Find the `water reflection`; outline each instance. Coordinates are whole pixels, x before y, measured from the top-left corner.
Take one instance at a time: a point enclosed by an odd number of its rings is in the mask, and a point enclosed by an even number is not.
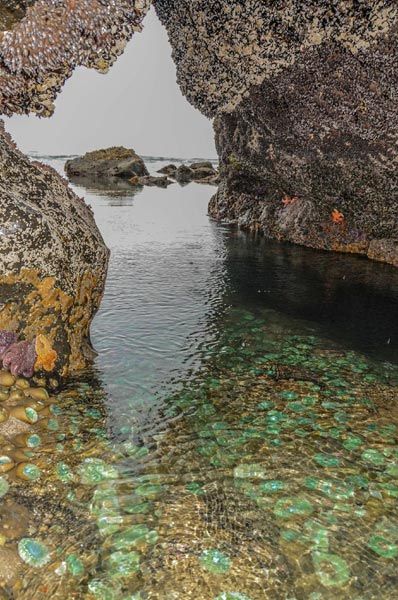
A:
[[[112,209],[112,200],[90,189],[87,194],[112,255],[104,303],[92,329],[98,353],[97,372],[72,383],[56,400],[64,413],[57,416],[57,429],[52,424],[40,459],[49,458],[43,481],[10,489],[15,502],[35,508],[28,535],[42,536],[53,553],[43,569],[23,565],[22,577],[5,591],[17,598],[159,599],[244,600],[391,599],[397,590],[398,526],[395,501],[398,496],[398,378],[396,329],[397,275],[394,269],[348,256],[326,254],[270,243],[208,222],[205,208],[212,189],[198,186],[145,190],[129,204]]]

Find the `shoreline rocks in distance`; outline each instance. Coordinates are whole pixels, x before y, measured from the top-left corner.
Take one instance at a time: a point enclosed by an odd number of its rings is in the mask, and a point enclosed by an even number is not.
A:
[[[156,187],[167,188],[171,184],[176,183],[171,180],[166,176],[157,177],[148,175],[143,177],[133,176],[129,181],[133,186],[140,187],[145,186],[152,187]]]
[[[219,181],[219,174],[210,161],[203,161],[201,162],[192,163],[188,165],[183,164],[179,166],[173,164],[167,165],[159,170],[158,172],[166,175],[177,181],[181,186],[192,182],[213,185],[218,185]]]
[[[70,160],[65,163],[65,172],[70,177],[78,176],[95,177],[111,177],[130,178],[135,176],[142,177],[150,176],[142,158],[137,155],[133,149],[129,149],[122,147],[112,147],[110,148],[88,152],[83,156]]]

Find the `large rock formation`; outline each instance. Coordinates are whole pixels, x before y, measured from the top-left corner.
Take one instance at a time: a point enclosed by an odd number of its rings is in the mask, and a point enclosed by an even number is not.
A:
[[[35,370],[59,373],[63,375],[86,366],[93,354],[89,339],[89,326],[102,297],[107,267],[108,253],[89,208],[69,189],[66,181],[50,168],[31,162],[16,149],[0,124],[0,333],[15,332],[21,341],[14,345],[3,358],[9,367],[18,372],[30,373],[34,361]],[[106,72],[121,52],[134,32],[141,30],[141,23],[150,5],[150,0],[3,0],[0,9],[0,114],[27,113],[34,112],[41,116],[52,115],[56,95],[75,67],[80,65]]]
[[[0,124],[0,330],[15,331],[20,338],[36,342],[36,351],[40,358],[39,340],[44,348],[42,359],[35,364],[39,370],[56,372],[65,375],[71,371],[85,367],[92,356],[89,335],[89,326],[102,298],[108,259],[108,251],[97,228],[91,211],[84,202],[73,193],[64,179],[48,166],[32,162],[17,150]],[[46,360],[46,352],[50,360]]]
[[[221,185],[209,208],[212,216],[276,238],[318,248],[361,253],[398,266],[398,107],[395,101],[398,90],[398,5],[393,0],[276,0],[269,2],[254,0],[155,0],[157,12],[168,30],[181,88],[191,103],[215,120],[216,140],[221,162]]]

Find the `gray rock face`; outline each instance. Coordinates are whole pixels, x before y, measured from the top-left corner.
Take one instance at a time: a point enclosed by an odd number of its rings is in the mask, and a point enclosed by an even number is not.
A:
[[[398,90],[398,45],[395,40],[398,24],[398,5],[391,0],[338,0],[326,2],[320,0],[260,2],[256,0],[155,0],[157,11],[169,34],[181,89],[190,101],[205,114],[215,118],[216,141],[220,159],[221,186],[210,206],[210,215],[275,238],[324,249],[359,253],[397,265],[398,220],[398,106],[395,100]]]
[[[134,176],[148,176],[149,174],[143,161],[132,149],[128,149],[121,147],[112,147],[114,148],[104,149],[87,153],[83,156],[67,161],[65,165],[65,171],[69,177],[96,177],[100,178],[109,177],[113,177],[130,178]]]
[[[38,351],[40,360],[36,367],[40,370],[55,371],[63,375],[85,366],[92,355],[89,337],[89,326],[102,298],[108,262],[108,251],[97,228],[91,211],[84,202],[73,193],[64,179],[48,166],[32,162],[15,148],[0,121],[0,213],[1,217],[0,236],[0,329],[16,332],[19,337],[32,341],[40,335],[42,351]]]

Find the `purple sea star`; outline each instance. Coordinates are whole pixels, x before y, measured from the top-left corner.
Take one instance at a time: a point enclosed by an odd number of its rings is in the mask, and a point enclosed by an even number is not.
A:
[[[14,376],[21,375],[25,377],[32,377],[34,370],[34,365],[36,361],[35,343],[24,340],[19,342],[13,343],[6,351],[3,356],[3,366],[11,372]]]

